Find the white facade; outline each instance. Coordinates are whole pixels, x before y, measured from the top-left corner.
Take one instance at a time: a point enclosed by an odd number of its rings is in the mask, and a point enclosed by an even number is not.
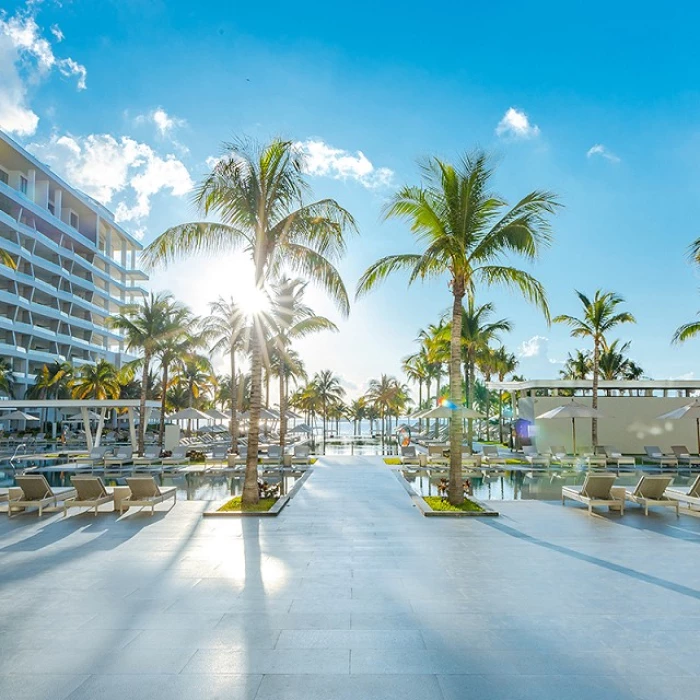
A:
[[[113,215],[101,205],[67,184],[0,130],[0,245],[16,261],[17,271],[0,264],[0,356],[11,364],[16,385],[15,395],[23,396],[26,386],[33,384],[36,372],[46,363],[66,360],[78,366],[105,358],[119,366],[123,362],[124,342],[119,333],[107,327],[106,321],[125,304],[137,302],[146,292],[139,284],[149,278],[136,267],[140,244],[114,222]]]

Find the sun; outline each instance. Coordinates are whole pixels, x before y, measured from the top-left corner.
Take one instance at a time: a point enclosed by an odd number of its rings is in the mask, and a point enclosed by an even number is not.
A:
[[[270,295],[266,289],[252,284],[245,289],[241,289],[237,301],[241,309],[246,316],[250,318],[269,312],[271,309],[271,302]]]

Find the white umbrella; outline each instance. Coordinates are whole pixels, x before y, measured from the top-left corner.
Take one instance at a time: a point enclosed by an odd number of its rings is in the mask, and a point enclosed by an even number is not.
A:
[[[308,433],[312,433],[313,431],[311,427],[306,424],[301,424],[297,426],[296,426],[288,431],[288,432],[292,433],[301,432]]]
[[[426,409],[422,409],[406,417],[412,420],[417,420],[423,418],[425,414],[427,411]]]
[[[463,420],[480,418],[484,417],[482,414],[470,408],[464,407],[454,409],[447,406],[442,405],[426,411],[422,413],[421,418],[430,419],[450,418],[453,416]]]
[[[604,416],[599,410],[573,400],[570,402],[562,405],[548,411],[536,417],[536,419],[545,419],[570,418],[572,422],[573,450],[573,454],[576,454],[576,437],[575,418],[600,418]]]
[[[0,421],[11,421],[15,420],[38,421],[39,418],[26,413],[19,410],[15,410],[1,416]]]
[[[700,453],[700,399],[696,399],[690,403],[661,415],[656,419],[661,420],[667,419],[674,420],[679,420],[685,418],[693,418],[696,420],[696,424],[698,448],[698,453]]]
[[[260,420],[277,420],[280,418],[270,411],[266,409],[261,407],[260,412]],[[240,414],[244,419],[250,419],[250,413],[251,412],[247,411]]]
[[[210,418],[216,420],[226,420],[231,418],[221,411],[217,409],[210,409],[205,411],[206,415]]]
[[[179,411],[168,417],[172,420],[210,420],[210,416],[200,410],[190,407]]]

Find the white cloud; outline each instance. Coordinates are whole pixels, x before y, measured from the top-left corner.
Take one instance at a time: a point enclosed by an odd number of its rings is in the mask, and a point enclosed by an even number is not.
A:
[[[320,140],[309,139],[303,142],[295,142],[294,147],[303,154],[305,161],[305,171],[309,174],[315,176],[326,176],[340,180],[353,179],[370,189],[391,186],[394,173],[391,169],[384,167],[376,167],[360,150],[355,153],[335,148]]]
[[[668,378],[672,380],[684,381],[688,381],[696,379],[695,373],[694,371],[690,371],[683,374],[676,376]]]
[[[10,16],[0,10],[0,126],[7,131],[22,136],[35,134],[40,118],[31,108],[29,102],[28,87],[37,85],[55,69],[62,75],[77,78],[76,86],[79,90],[86,89],[87,69],[70,57],[60,58],[55,55],[50,41],[45,37],[36,21],[36,3],[28,2],[25,8]],[[60,28],[54,25],[51,29],[51,34],[57,42],[64,38]]]
[[[498,136],[502,136],[520,139],[528,139],[533,138],[539,135],[540,131],[538,126],[530,123],[529,119],[525,112],[510,106],[498,124],[495,131]]]
[[[220,162],[221,158],[213,156],[210,156],[205,159],[205,162],[207,166],[210,170],[213,170],[216,165]]]
[[[146,114],[138,115],[134,121],[138,124],[149,122],[154,124],[160,136],[165,137],[170,136],[175,129],[186,124],[186,120],[178,118],[168,114],[161,106]]]
[[[29,150],[51,166],[71,183],[104,204],[114,206],[115,218],[119,221],[138,222],[149,215],[152,197],[162,191],[168,191],[174,196],[183,196],[191,190],[193,182],[185,165],[173,155],[160,156],[148,145],[127,137],[118,137],[108,134],[93,134],[83,137],[54,135],[47,141],[28,145]]]
[[[64,35],[62,31],[58,25],[54,24],[50,28],[51,33],[53,34],[57,41],[57,42],[61,42],[64,38]]]
[[[548,338],[543,336],[536,335],[529,339],[522,342],[519,348],[518,355],[521,357],[525,358],[541,356],[546,356],[548,348]]]
[[[588,150],[586,155],[588,159],[597,156],[604,158],[613,163],[620,163],[621,159],[613,153],[602,144],[596,144]]]

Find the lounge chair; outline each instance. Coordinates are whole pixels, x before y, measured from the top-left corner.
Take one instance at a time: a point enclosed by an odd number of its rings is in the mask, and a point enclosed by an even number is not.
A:
[[[114,495],[113,491],[107,491],[101,478],[96,476],[75,476],[70,479],[77,492],[76,496],[64,501],[63,510],[64,518],[67,514],[70,507],[81,507],[94,508],[94,515],[97,516],[99,506],[107,503],[114,502]]]
[[[444,453],[447,448],[448,447],[442,444],[437,445],[433,444],[428,444],[428,464],[432,466],[446,465],[449,464],[449,459]]]
[[[268,446],[267,452],[267,456],[262,460],[264,465],[273,466],[278,466],[282,464],[282,450],[280,446],[272,444]]]
[[[607,465],[612,465],[616,466],[619,473],[621,467],[624,466],[636,467],[636,461],[634,457],[624,455],[615,448],[610,446],[598,446],[596,449],[597,453],[605,456]]]
[[[660,465],[662,468],[666,466],[674,467],[678,468],[678,460],[675,455],[664,454],[658,446],[646,446],[644,447],[646,454],[645,460],[649,463]]]
[[[671,485],[674,477],[661,475],[643,475],[633,490],[625,489],[625,499],[638,504],[644,508],[645,513],[648,517],[648,512],[649,506],[661,506],[675,508],[677,517],[679,514],[679,502],[665,494],[666,489]]]
[[[566,465],[573,466],[576,462],[578,458],[574,455],[570,455],[566,450],[564,446],[555,445],[550,447],[551,455],[551,462],[557,464],[562,467]]]
[[[610,509],[620,509],[620,514],[624,515],[624,499],[616,496],[612,489],[617,475],[600,473],[588,473],[582,486],[562,486],[562,502],[564,506],[566,498],[586,504],[591,515],[593,507],[606,506]]]
[[[409,445],[407,446],[401,446],[401,453],[400,457],[402,465],[419,465],[419,458],[416,449],[415,445]]]
[[[95,447],[85,456],[80,455],[73,459],[72,461],[81,466],[92,467],[99,464],[100,465],[103,463],[107,449],[106,447]]]
[[[133,448],[130,446],[122,446],[117,449],[115,454],[104,458],[105,467],[112,466],[122,466],[133,461]]]
[[[298,464],[310,466],[310,447],[307,445],[298,445],[294,447],[294,452],[292,458],[292,465]]]
[[[160,452],[160,446],[150,446],[144,449],[144,455],[133,458],[133,465],[153,465],[161,461]]]
[[[213,444],[211,457],[207,457],[207,461],[220,462],[226,462],[229,450],[229,446],[226,444],[218,444],[214,445]]]
[[[25,475],[15,477],[16,484],[20,488],[22,493],[18,496],[8,500],[8,516],[12,517],[13,510],[24,510],[30,507],[37,507],[39,518],[45,509],[57,506],[61,502],[76,495],[76,488],[68,487],[52,488],[43,475]]]
[[[132,506],[138,506],[151,507],[151,515],[154,514],[155,505],[161,503],[172,497],[175,505],[177,488],[173,487],[161,489],[152,476],[140,476],[138,477],[127,477],[126,481],[131,493],[121,501],[120,508],[120,515],[126,509]]]
[[[523,446],[523,455],[527,463],[533,466],[542,466],[548,469],[551,465],[551,455],[547,454],[540,454],[535,446]]]
[[[588,469],[596,467],[605,468],[607,465],[607,459],[604,455],[598,454],[591,446],[585,446],[578,449],[578,458],[581,459]]]
[[[686,465],[692,468],[694,466],[700,466],[700,456],[691,454],[685,445],[676,445],[671,447],[672,450],[680,465]]]
[[[505,457],[502,457],[499,453],[498,445],[482,445],[482,453],[481,462],[488,467],[497,466],[506,467],[506,462]]]
[[[190,459],[187,455],[189,447],[181,445],[173,449],[171,456],[162,458],[162,465],[180,465],[189,463]]]
[[[482,461],[482,455],[477,453],[461,452],[461,463],[462,469],[467,468],[472,469],[476,469],[481,467]],[[446,458],[448,465],[449,463],[449,458]]]
[[[688,508],[692,506],[696,506],[700,507],[700,475],[698,475],[690,487],[686,490],[668,487],[666,490],[664,495],[679,502],[687,504]]]

